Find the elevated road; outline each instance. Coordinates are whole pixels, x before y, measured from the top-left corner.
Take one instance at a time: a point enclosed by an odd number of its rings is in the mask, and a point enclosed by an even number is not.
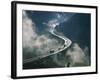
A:
[[[23,63],[26,63],[34,61],[40,59],[53,55],[61,52],[69,47],[72,43],[72,41],[66,37],[59,35],[54,32],[56,27],[57,26],[53,26],[50,30],[49,32],[53,35],[63,40],[64,40],[64,44],[62,45],[60,49],[57,49],[53,51],[51,51],[51,53],[46,54],[42,56],[41,55],[36,57],[37,58],[32,58],[24,60]]]

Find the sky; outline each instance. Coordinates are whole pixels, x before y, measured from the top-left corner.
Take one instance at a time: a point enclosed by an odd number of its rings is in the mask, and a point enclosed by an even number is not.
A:
[[[91,47],[90,40],[90,25],[91,27],[90,18],[91,20],[90,14],[76,13],[60,12],[56,12],[38,11],[31,11],[23,10],[23,61],[29,62],[30,63],[24,64],[24,68],[26,69],[35,68],[41,68],[46,67],[44,68],[51,67],[61,67],[65,66],[66,62],[68,64],[70,62],[72,67],[73,66],[77,65],[74,63],[79,63],[83,61],[91,62],[89,61],[90,55],[90,45]],[[50,58],[44,59],[42,59],[43,64],[41,64],[37,65],[35,64],[40,63],[42,62],[38,61],[37,61],[33,64],[33,62],[30,62],[32,60],[28,60],[26,59],[30,58],[34,59],[40,57],[44,55],[47,55],[50,50],[58,48],[63,44],[62,40],[61,40],[49,33],[50,29],[50,26],[57,26],[56,29],[57,32],[62,35],[68,38],[72,41],[72,46],[67,50],[60,53],[59,52],[60,57],[59,59],[58,55],[52,56]],[[65,59],[64,55],[71,56],[70,57],[70,61]],[[51,58],[52,57],[52,63],[47,66],[44,64],[47,64]],[[87,59],[84,58],[84,61],[83,59],[86,55],[87,57]],[[34,67],[31,65],[36,65],[35,67]],[[61,57],[63,58],[62,60],[60,59]],[[63,56],[62,54],[63,52],[64,54]],[[88,65],[90,64],[89,62]],[[45,62],[46,61],[48,62]]]
[[[37,11],[26,11],[28,15],[28,17],[32,19],[32,21],[36,24],[37,28],[36,32],[37,31],[39,33],[44,32],[47,27],[42,23],[49,23],[47,22],[53,20],[58,19],[58,23],[60,23],[58,27],[57,28],[58,31],[62,32],[65,36],[69,37],[72,41],[81,41],[82,43],[83,44],[88,46],[90,45],[89,41],[90,43],[90,25],[91,27],[90,22],[90,14],[76,13],[71,13],[57,12],[53,12]],[[63,20],[66,19],[65,21]]]

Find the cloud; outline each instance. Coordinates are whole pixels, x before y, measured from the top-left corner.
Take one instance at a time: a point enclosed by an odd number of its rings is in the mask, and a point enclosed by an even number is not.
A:
[[[63,23],[69,20],[75,13],[55,13],[55,17],[50,20],[49,21],[45,23],[44,21],[43,24],[47,25],[49,28],[49,30],[54,29],[54,28],[62,23]]]
[[[22,32],[23,38],[22,36],[23,40],[23,48],[24,48],[29,52],[25,53],[24,54],[24,59],[28,58],[29,57],[28,54],[29,56],[31,52],[31,56],[31,57],[35,57],[33,56],[32,55],[34,54],[38,56],[36,57],[40,56],[38,57],[42,56],[41,57],[50,53],[48,52],[53,49],[55,49],[60,46],[61,46],[61,45],[57,39],[51,38],[50,39],[49,35],[45,34],[41,34],[41,35],[36,32],[36,30],[37,26],[35,24],[28,16],[26,12],[27,11],[23,11],[23,34]]]
[[[33,40],[34,39],[38,36],[37,35],[35,31],[35,24],[31,21],[33,20],[29,19],[25,11],[23,11],[23,20],[22,24],[23,26],[22,31],[23,29],[22,34],[23,35],[22,38],[23,42],[22,40],[23,44],[23,47],[33,47],[33,44],[31,43],[34,43]]]
[[[53,61],[58,65],[64,67],[70,67],[68,66],[73,67],[78,66],[76,67],[81,66],[89,66],[90,65],[88,56],[85,55],[89,53],[85,53],[88,51],[86,46],[84,49],[80,48],[81,47],[77,44],[79,43],[73,43],[72,46],[71,46],[64,52],[62,52],[53,56]],[[62,54],[63,54],[63,55],[62,56]]]
[[[79,46],[77,43],[74,43],[70,49],[66,52],[66,56],[70,56],[70,60],[72,65],[74,65],[76,63],[81,63],[85,60],[83,60],[85,57],[85,55],[83,51]]]

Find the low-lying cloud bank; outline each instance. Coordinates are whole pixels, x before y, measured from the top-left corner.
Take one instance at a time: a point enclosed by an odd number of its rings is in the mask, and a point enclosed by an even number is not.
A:
[[[29,53],[31,53],[31,56],[32,55],[34,55],[34,54],[38,56],[42,56],[48,54],[49,51],[53,49],[55,49],[60,46],[61,46],[61,45],[58,40],[54,39],[49,37],[49,35],[45,34],[38,35],[40,34],[36,33],[36,26],[34,22],[30,19],[25,11],[23,11],[23,35],[22,33],[23,37],[23,48],[27,49],[27,51],[30,51],[27,53],[22,54],[24,55],[24,59],[28,57],[27,55],[30,55]],[[35,52],[36,53],[33,53],[30,52]]]
[[[57,54],[53,56],[53,61],[60,66],[62,67],[66,66],[64,67],[69,67],[82,66],[89,66],[90,65],[89,56],[86,55],[88,51],[87,47],[83,48],[85,49],[80,48],[80,47],[77,43],[73,43],[67,50],[61,53]],[[63,54],[63,55],[62,56],[62,54]]]

